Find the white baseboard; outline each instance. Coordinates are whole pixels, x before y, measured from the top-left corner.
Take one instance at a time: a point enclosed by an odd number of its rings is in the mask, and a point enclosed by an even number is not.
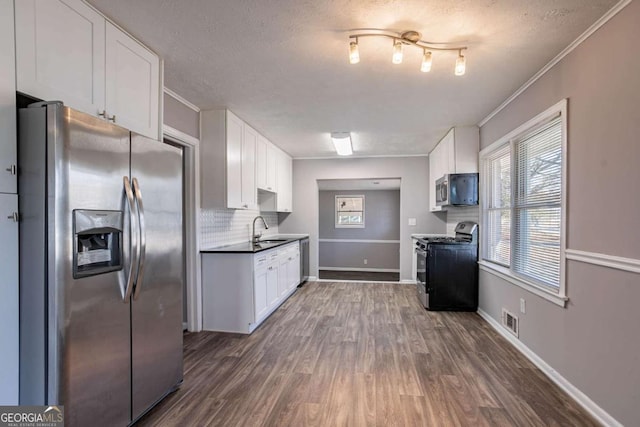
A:
[[[318,280],[317,277],[318,276],[308,276],[307,281],[308,282],[314,282]]]
[[[349,283],[372,284],[400,284],[400,282],[392,281],[375,281],[359,280],[327,279],[319,279],[315,282],[322,283]]]
[[[188,330],[188,326],[187,322],[183,322],[182,325],[183,331],[184,331]]]
[[[404,279],[400,280],[400,283],[407,284],[415,284],[417,283],[416,280],[408,279]]]
[[[478,313],[482,318],[535,365],[550,379],[563,390],[604,426],[617,427],[623,427],[623,425],[601,408],[585,394],[572,384],[546,362],[530,349],[521,341],[510,333],[496,320],[483,310],[479,308]]]
[[[341,267],[318,267],[318,270],[335,271],[346,271],[369,272],[389,272],[398,273],[401,271],[398,269],[393,269],[371,268],[361,268]]]

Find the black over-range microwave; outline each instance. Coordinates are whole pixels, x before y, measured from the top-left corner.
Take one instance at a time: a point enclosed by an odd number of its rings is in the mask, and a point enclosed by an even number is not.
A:
[[[436,206],[467,206],[478,205],[478,173],[462,173],[460,174],[448,174],[444,176],[436,181]]]

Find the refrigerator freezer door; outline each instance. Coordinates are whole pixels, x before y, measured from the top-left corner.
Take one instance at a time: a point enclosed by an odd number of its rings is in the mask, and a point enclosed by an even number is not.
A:
[[[21,211],[24,220],[21,224],[21,344],[21,404],[61,404],[65,406],[65,418],[70,425],[92,425],[98,420],[105,425],[127,425],[130,421],[130,305],[122,301],[121,288],[127,266],[128,246],[123,244],[123,269],[73,279],[74,248],[73,211],[78,210],[124,211],[122,177],[129,174],[129,131],[58,104],[20,110]],[[45,371],[46,384],[35,382],[29,377]],[[121,240],[129,242],[128,221],[124,221]],[[38,321],[39,313],[47,313],[47,323]],[[40,366],[44,359],[47,367]]]
[[[183,378],[182,325],[182,292],[184,272],[183,229],[183,167],[182,150],[173,146],[132,134],[131,166],[135,192],[144,214],[141,224],[144,237],[145,255],[140,257],[143,269],[142,280],[137,282],[132,301],[132,381],[133,420],[137,419],[164,396],[175,389]]]

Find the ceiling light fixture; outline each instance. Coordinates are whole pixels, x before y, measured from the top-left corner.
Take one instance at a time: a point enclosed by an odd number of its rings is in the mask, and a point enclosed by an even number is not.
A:
[[[393,48],[392,63],[395,64],[401,64],[403,59],[402,43],[398,40],[394,40]]]
[[[349,132],[331,132],[331,138],[333,143],[337,154],[343,156],[352,155],[353,153],[351,137]]]
[[[466,68],[466,60],[464,56],[463,57],[462,52],[460,49],[458,57],[456,60],[455,69],[455,75],[457,76],[461,76],[465,74]]]
[[[356,36],[355,41],[350,42],[349,57],[350,63],[352,64],[356,64],[360,61],[358,45],[358,40]]]
[[[447,47],[445,43],[437,43],[421,40],[422,34],[413,30],[401,32],[379,29],[363,29],[361,30],[353,30],[349,38],[356,40],[350,42],[349,59],[351,64],[357,64],[360,60],[358,49],[358,38],[363,37],[385,37],[393,39],[393,47],[392,64],[398,64],[402,63],[403,57],[403,45],[410,45],[415,46],[423,50],[423,55],[420,70],[425,73],[430,71],[432,66],[432,51],[458,51],[458,56],[455,64],[454,75],[459,76],[464,75],[466,70],[466,59],[462,52],[468,48],[464,46]]]
[[[429,51],[427,51],[426,48],[423,52],[423,57],[421,65],[420,71],[425,73],[430,71],[432,67],[432,53]]]

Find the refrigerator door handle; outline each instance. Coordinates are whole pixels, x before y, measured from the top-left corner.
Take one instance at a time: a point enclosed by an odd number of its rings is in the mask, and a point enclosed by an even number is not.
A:
[[[126,197],[129,209],[130,218],[131,240],[131,261],[125,289],[123,295],[123,299],[124,303],[128,303],[132,293],[135,279],[134,271],[137,270],[139,262],[139,252],[138,237],[139,227],[137,219],[137,211],[132,188],[128,176],[124,176],[123,180]]]
[[[136,283],[133,295],[135,301],[138,297],[141,290],[144,277],[144,272],[146,252],[146,230],[145,217],[142,196],[137,178],[132,179],[134,194],[138,211],[140,242],[140,253]]]

